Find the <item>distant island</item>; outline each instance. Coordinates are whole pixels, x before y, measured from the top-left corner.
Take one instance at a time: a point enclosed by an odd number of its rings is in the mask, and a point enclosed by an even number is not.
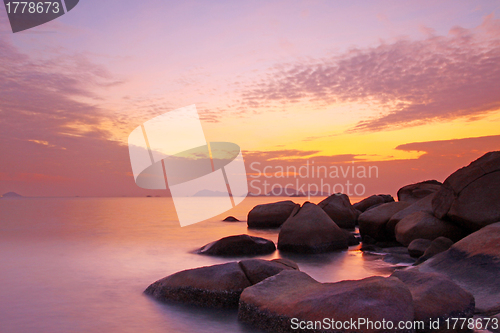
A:
[[[1,198],[23,198],[25,197],[17,193],[13,192],[8,192],[4,194],[0,197]]]
[[[272,190],[265,194],[257,194],[250,192],[249,191],[248,196],[253,197],[268,197],[272,196],[289,197],[314,197],[318,196],[327,197],[331,195],[331,193],[319,192],[305,192],[299,191],[293,188],[276,187],[276,185]]]
[[[199,191],[192,196],[195,197],[227,197],[228,195],[228,193],[227,192],[215,191],[205,189],[200,191]]]

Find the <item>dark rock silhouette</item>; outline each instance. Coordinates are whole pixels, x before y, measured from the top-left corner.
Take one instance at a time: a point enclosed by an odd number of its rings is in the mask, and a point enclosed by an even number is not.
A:
[[[274,242],[263,238],[246,235],[236,235],[232,236],[226,237],[208,244],[200,248],[197,252],[201,254],[224,256],[251,255],[255,255],[266,254],[274,252],[276,249]]]

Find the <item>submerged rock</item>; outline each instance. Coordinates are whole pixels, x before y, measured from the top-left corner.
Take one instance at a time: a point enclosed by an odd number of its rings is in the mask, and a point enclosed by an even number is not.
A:
[[[487,225],[500,221],[500,151],[494,151],[486,154],[470,164],[469,166],[461,168],[447,178],[439,192],[436,195],[432,202],[434,215],[442,219],[446,218],[457,224],[474,231],[479,229]]]
[[[255,206],[248,214],[247,223],[249,228],[279,228],[287,219],[291,215],[294,210],[298,210],[301,206],[289,200],[274,203],[264,204]]]
[[[407,202],[414,203],[431,194],[436,192],[440,190],[442,183],[436,180],[429,180],[405,186],[399,189],[397,193],[398,201],[403,201]]]
[[[372,277],[355,281],[343,281],[335,283],[322,283],[318,282],[303,272],[291,271],[284,271],[244,290],[240,298],[238,314],[239,320],[253,325],[268,332],[297,332],[292,324],[297,321],[321,321],[332,318],[336,321],[356,321],[360,318],[372,321],[411,321],[414,317],[412,297],[408,288],[397,278]],[[323,326],[326,331],[345,332],[388,332],[382,329],[375,330],[364,327],[357,327],[345,330],[329,330]],[[395,329],[390,332],[412,332],[408,330],[399,330]],[[318,332],[322,331],[312,329],[307,332]]]
[[[346,235],[326,213],[319,206],[306,201],[296,215],[290,217],[282,226],[278,238],[278,248],[280,251],[300,253],[319,253],[337,250],[348,249],[348,243]]]
[[[231,262],[224,264],[203,267],[181,271],[159,280],[150,285],[143,293],[147,294],[160,301],[171,301],[207,307],[228,308],[236,308],[238,305],[240,294],[246,288],[284,270],[295,270],[296,264],[288,260],[281,259],[269,261],[257,259],[251,259],[238,262]]]
[[[274,252],[276,249],[275,245],[273,241],[258,237],[246,235],[238,235],[226,237],[208,244],[199,249],[197,253],[201,254],[225,256],[240,255],[255,255],[266,254]]]
[[[448,250],[437,255],[418,266],[418,269],[422,272],[437,272],[447,276],[464,289],[472,293],[476,301],[476,312],[483,314],[493,314],[500,313],[500,222],[488,226],[464,238],[455,244]]]
[[[334,194],[326,198],[319,203],[318,206],[323,209],[334,222],[341,228],[350,229],[354,229],[356,224],[358,213],[354,207],[351,204],[348,196],[344,194]]]

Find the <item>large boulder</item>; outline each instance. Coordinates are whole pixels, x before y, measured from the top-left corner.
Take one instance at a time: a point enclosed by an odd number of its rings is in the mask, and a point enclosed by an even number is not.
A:
[[[398,201],[404,201],[414,203],[427,196],[440,190],[442,183],[436,180],[429,180],[413,184],[407,185],[399,189],[397,193]]]
[[[391,238],[386,229],[386,225],[393,215],[411,205],[410,203],[404,202],[389,202],[363,212],[358,218],[359,229],[360,233],[363,237],[367,235],[373,238],[373,239],[383,241]]]
[[[406,208],[398,212],[391,217],[386,226],[387,230],[389,234],[394,235],[395,227],[401,220],[407,216],[416,212],[425,212],[432,213],[433,209],[432,208],[432,201],[436,193],[434,193],[427,196],[412,204]]]
[[[415,321],[420,321],[424,323],[424,329],[418,329],[417,332],[470,332],[467,328],[463,329],[447,330],[446,319],[457,318],[472,318],[475,304],[474,297],[468,292],[460,287],[444,275],[433,273],[422,273],[415,270],[399,270],[394,272],[391,276],[400,279],[409,289],[412,295],[415,314]],[[439,321],[439,325],[431,328],[431,323],[437,320]]]
[[[371,207],[390,202],[394,202],[394,198],[390,195],[386,195],[380,194],[382,195],[373,195],[362,200],[354,204],[353,203],[353,207],[361,212],[363,212],[371,208]]]
[[[244,235],[238,235],[226,237],[208,244],[204,246],[197,251],[200,254],[225,256],[248,255],[255,255],[268,254],[274,252],[276,249],[274,242],[263,238],[251,236],[243,234]]]
[[[273,203],[257,205],[248,213],[247,223],[249,228],[279,228],[287,219],[291,215],[294,210],[298,210],[301,206],[289,200]]]
[[[409,215],[400,221],[395,228],[395,232],[396,240],[403,245],[407,246],[414,240],[419,238],[433,240],[441,236],[449,238],[456,241],[464,237],[467,233],[466,231],[450,222],[441,220],[426,212],[416,212]]]
[[[487,225],[500,221],[500,151],[494,151],[486,154],[469,165],[458,170],[447,178],[432,202],[434,213],[438,218],[446,218],[473,231],[478,230]]]
[[[463,288],[472,293],[476,301],[476,312],[484,314],[494,314],[500,312],[500,222],[488,226],[464,238],[455,244],[448,250],[437,255],[418,266],[418,269],[422,272],[437,272],[446,275]]]
[[[325,323],[324,319],[333,319],[338,322],[354,322],[358,324],[358,320],[394,322],[405,321],[412,321],[414,317],[414,311],[411,293],[405,285],[397,278],[372,277],[356,281],[343,281],[335,283],[320,283],[303,272],[291,271],[284,271],[244,290],[240,298],[238,316],[239,320],[253,325],[266,331],[275,333],[288,332],[305,332],[308,325],[318,321]],[[354,327],[349,327],[345,330],[336,330],[323,326],[323,330],[317,329],[307,329],[308,332],[388,332],[387,329],[371,329],[365,325]],[[414,332],[409,330],[395,330],[389,332]],[[302,320],[304,325],[300,331],[297,326]]]
[[[318,253],[336,250],[348,249],[348,241],[346,236],[342,230],[336,224],[320,207],[310,202],[305,202],[296,215],[292,216],[282,225],[278,238],[278,248],[280,251],[300,253]]]
[[[224,264],[203,267],[181,271],[159,280],[148,286],[144,293],[160,301],[171,301],[207,307],[228,308],[234,308],[238,306],[239,298],[242,291],[246,288],[284,270],[295,270],[294,263],[290,261],[286,260],[282,262],[278,260],[269,261],[254,259],[250,259],[239,262],[231,262]]]
[[[355,229],[356,221],[358,214],[357,210],[351,205],[348,195],[337,193],[339,194],[334,194],[326,198],[319,203],[318,206],[323,209],[334,222],[341,228],[350,229]]]

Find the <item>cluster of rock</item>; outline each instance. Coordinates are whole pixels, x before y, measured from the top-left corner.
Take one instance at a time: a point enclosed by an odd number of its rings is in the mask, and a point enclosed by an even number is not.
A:
[[[405,186],[398,191],[398,202],[391,195],[373,195],[353,205],[345,194],[332,194],[317,205],[306,201],[301,207],[290,200],[257,206],[248,213],[248,228],[280,228],[277,247],[282,252],[317,253],[347,249],[358,242],[352,231],[357,224],[363,240],[362,250],[394,246],[393,254],[402,251],[416,263],[405,270],[397,270],[389,277],[375,277],[354,281],[343,281],[335,283],[320,283],[298,269],[295,263],[282,259],[270,261],[252,259],[179,272],[153,283],[145,292],[160,300],[168,300],[213,307],[238,307],[238,319],[270,332],[294,332],[292,319],[313,324],[326,318],[334,318],[339,321],[355,321],[359,318],[375,321],[423,321],[425,326],[418,329],[394,329],[389,332],[465,332],[469,329],[446,330],[443,325],[446,318],[470,318],[475,314],[498,317],[500,312],[500,152],[491,152],[452,174],[442,183],[432,180]],[[245,235],[224,238],[201,248],[198,253],[220,255],[241,255],[266,253],[276,251],[273,241]],[[307,332],[387,332],[388,330],[363,327],[349,330],[307,327]],[[437,321],[441,326],[431,326]]]

